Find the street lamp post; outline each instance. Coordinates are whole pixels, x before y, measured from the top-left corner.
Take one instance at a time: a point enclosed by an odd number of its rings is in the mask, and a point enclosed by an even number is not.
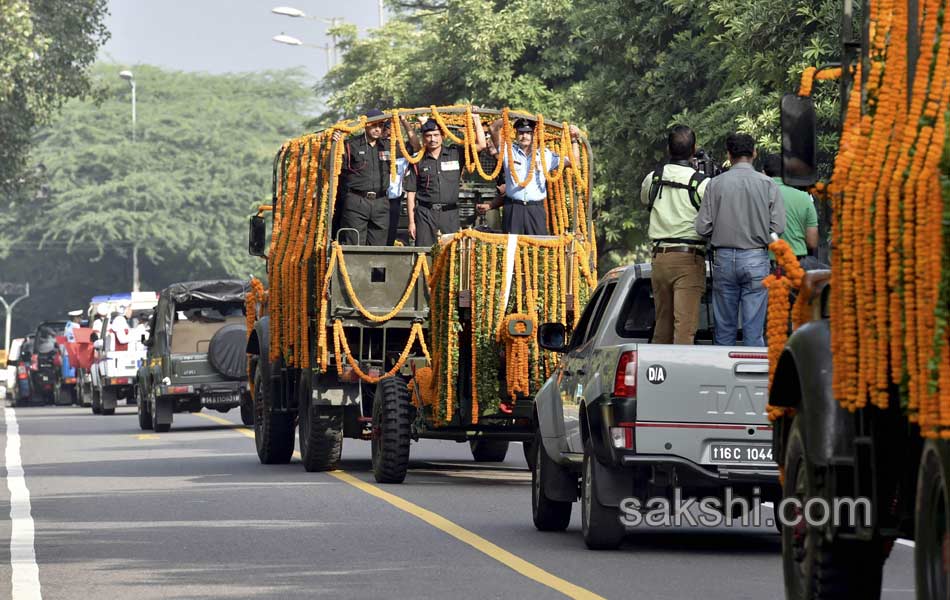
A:
[[[5,308],[6,317],[5,328],[5,350],[9,352],[10,346],[12,315],[13,308],[21,301],[29,296],[29,283],[26,283],[23,290],[22,294],[11,303],[8,303],[4,297],[0,294],[0,303],[2,303]],[[15,285],[11,288],[18,288],[18,285]]]
[[[272,9],[272,13],[293,18],[301,18],[319,21],[330,24],[331,31],[336,28],[338,24],[343,22],[343,17],[320,18],[307,15],[304,11],[293,7],[280,6]],[[330,34],[332,42],[332,65],[338,64],[337,47],[337,35],[333,33]],[[380,20],[382,26],[382,0],[379,0]],[[304,44],[293,44],[296,45],[306,45]]]
[[[132,71],[124,70],[119,73],[120,77],[128,82],[131,88],[132,120],[132,141],[134,142],[136,138],[136,85]]]
[[[331,68],[331,52],[332,48],[330,44],[318,45],[305,43],[300,40],[299,39],[282,33],[279,35],[273,36],[272,40],[278,43],[294,46],[298,46],[321,49],[326,52],[327,69],[328,73]]]

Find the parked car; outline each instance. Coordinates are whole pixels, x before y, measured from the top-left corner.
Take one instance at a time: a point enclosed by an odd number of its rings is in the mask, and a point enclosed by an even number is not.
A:
[[[34,399],[46,404],[60,404],[64,403],[61,392],[62,376],[62,356],[56,339],[64,335],[66,321],[45,321],[39,324],[35,332],[31,360],[31,377]]]
[[[244,424],[253,424],[253,414],[246,370],[246,325],[244,306],[248,283],[240,280],[210,280],[174,284],[162,291],[153,317],[145,366],[140,370],[138,408],[140,428],[162,432],[170,429],[175,412],[200,412],[205,407],[225,412],[239,406]]]
[[[703,301],[696,345],[663,345],[651,343],[655,317],[648,263],[613,269],[601,280],[569,338],[562,323],[545,323],[538,329],[539,346],[562,355],[560,365],[536,395],[536,431],[532,477],[533,521],[539,530],[564,530],[568,525],[573,502],[582,500],[581,530],[589,548],[613,548],[620,544],[626,531],[620,519],[624,506],[649,507],[651,498],[674,499],[676,491],[684,498],[744,498],[751,503],[780,500],[778,469],[772,454],[772,430],[766,414],[768,375],[767,348],[712,346],[712,322],[708,296]]]

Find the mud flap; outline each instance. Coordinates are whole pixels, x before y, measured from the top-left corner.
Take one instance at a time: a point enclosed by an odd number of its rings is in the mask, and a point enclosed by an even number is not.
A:
[[[174,403],[172,398],[155,398],[155,421],[161,425],[171,425],[173,421]]]
[[[634,470],[606,466],[596,459],[593,461],[594,479],[598,501],[604,506],[619,507],[622,500],[634,495]]]
[[[100,395],[101,399],[101,408],[105,410],[115,410],[117,403],[117,389],[111,386],[103,388]]]

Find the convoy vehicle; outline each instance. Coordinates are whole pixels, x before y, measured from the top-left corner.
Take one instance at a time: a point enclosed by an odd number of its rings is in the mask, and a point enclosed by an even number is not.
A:
[[[770,415],[774,417],[774,456],[784,468],[784,496],[794,506],[840,504],[842,500],[857,501],[855,515],[831,513],[828,519],[803,519],[783,528],[782,553],[787,599],[878,598],[881,594],[883,564],[897,537],[915,540],[916,598],[944,600],[950,596],[950,358],[946,326],[950,272],[947,118],[950,107],[950,40],[943,2],[882,2],[874,0],[865,7],[865,39],[860,45],[852,41],[851,1],[844,2],[841,101],[846,110],[832,178],[826,189],[835,213],[831,272],[806,274],[792,311],[798,328],[773,351]],[[786,181],[805,187],[816,182],[816,112],[809,94],[814,69],[806,71],[800,93],[782,99],[783,155]],[[784,326],[788,314],[776,314],[775,321]],[[801,517],[800,509],[793,508],[789,517]]]
[[[145,358],[146,350],[141,338],[146,331],[145,326],[157,303],[157,294],[153,292],[133,292],[93,297],[90,302],[90,312],[94,312],[94,333],[96,337],[96,358],[91,370],[91,409],[94,414],[113,415],[119,399],[125,399],[127,404],[135,403],[135,382],[140,364]],[[130,309],[131,315],[126,320],[129,330],[127,343],[123,344],[111,325],[124,309]]]
[[[15,365],[16,373],[16,383],[13,389],[12,398],[14,406],[20,406],[30,401],[32,397],[31,370],[32,349],[34,334],[30,333],[23,338],[16,353],[14,355],[13,350],[15,346],[11,343],[11,354],[7,361]]]
[[[594,240],[589,216],[591,177],[588,140],[581,138],[581,159],[553,170],[548,180],[549,236],[509,236],[473,229],[446,235],[432,248],[341,245],[334,240],[333,220],[341,166],[342,134],[356,133],[373,121],[392,120],[391,156],[406,155],[399,117],[436,119],[445,138],[461,145],[466,162],[459,167],[482,178],[488,194],[499,171],[486,174],[478,163],[470,107],[393,110],[384,116],[347,122],[286,142],[275,158],[273,203],[251,218],[249,252],[267,258],[269,291],[256,282],[247,302],[251,327],[247,346],[249,374],[253,374],[256,447],[262,464],[289,462],[298,426],[302,464],[309,471],[334,469],[340,457],[343,437],[370,440],[374,475],[378,482],[398,483],[406,477],[411,441],[426,438],[468,442],[476,461],[503,461],[511,441],[532,442],[533,394],[553,367],[553,355],[539,350],[532,334],[539,319],[573,324],[596,282]],[[481,118],[506,120],[502,135],[506,142],[515,139],[508,118],[523,117],[535,123],[536,143],[567,157],[572,148],[566,126],[545,124],[542,117],[505,111],[481,110]],[[266,250],[264,212],[273,211],[273,234]],[[297,200],[314,197],[314,203]]]
[[[241,407],[242,422],[249,425],[252,415],[245,363],[246,324],[243,312],[248,283],[241,280],[206,280],[171,284],[160,293],[158,303],[150,322],[151,335],[145,340],[147,355],[138,374],[137,397],[139,424],[142,430],[168,431],[173,421],[173,413],[200,412],[204,407],[226,412],[235,407]]]
[[[62,395],[62,357],[56,339],[64,335],[66,321],[45,321],[40,323],[35,331],[30,370],[34,400],[38,399],[47,404],[63,404]]]
[[[772,458],[771,429],[765,411],[768,369],[767,348],[713,346],[710,298],[704,297],[695,346],[651,344],[655,316],[648,263],[614,268],[600,282],[570,336],[562,323],[543,323],[538,332],[540,347],[562,355],[560,364],[534,398],[537,413],[532,474],[532,515],[539,530],[563,530],[568,526],[573,502],[582,500],[581,528],[587,546],[594,549],[618,547],[625,534],[620,508],[622,500],[633,497],[644,508],[649,498],[665,497],[672,501],[677,487],[683,498],[723,497],[727,485],[733,497],[774,501],[780,496],[777,466]]]

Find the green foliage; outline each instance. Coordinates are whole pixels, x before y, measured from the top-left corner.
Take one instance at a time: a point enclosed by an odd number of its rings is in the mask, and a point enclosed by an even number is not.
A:
[[[95,58],[97,50],[110,37],[103,23],[107,10],[107,0],[6,0],[0,3],[0,140],[0,189],[10,195],[30,181],[24,173],[32,134],[36,126],[48,123],[65,100],[87,94],[91,90],[87,72]]]
[[[372,30],[367,38],[357,38],[354,29],[342,30],[344,60],[317,89],[329,97],[324,122],[354,115],[369,107],[403,107],[469,102],[494,107],[509,106],[543,113],[550,119],[575,121],[588,131],[594,147],[596,165],[594,190],[602,269],[630,259],[644,243],[647,217],[638,200],[640,179],[665,157],[666,130],[676,122],[694,127],[700,145],[725,160],[724,140],[730,131],[741,130],[755,135],[764,151],[778,150],[778,101],[783,93],[796,90],[802,68],[837,60],[839,0],[597,0],[558,0],[495,2],[488,0],[403,1],[389,4],[400,12],[381,30]],[[827,131],[818,138],[826,154],[836,145],[837,94],[833,84],[818,84],[816,94],[819,116]]]
[[[33,158],[44,166],[47,193],[11,208],[18,226],[0,229],[0,250],[9,254],[0,265],[4,280],[30,280],[39,295],[38,274],[67,263],[80,272],[50,283],[50,297],[35,297],[49,315],[89,298],[87,288],[98,294],[130,289],[130,248],[138,243],[143,289],[157,289],[175,281],[214,276],[245,277],[263,272],[264,261],[247,255],[247,219],[259,203],[270,203],[272,157],[285,139],[299,134],[312,97],[297,71],[241,75],[216,75],[170,72],[147,66],[134,67],[137,90],[137,118],[136,141],[131,140],[131,102],[129,85],[118,77],[119,65],[97,65],[91,75],[104,92],[99,103],[74,101],[64,107],[60,118],[37,135]],[[115,277],[116,264],[126,274]]]

